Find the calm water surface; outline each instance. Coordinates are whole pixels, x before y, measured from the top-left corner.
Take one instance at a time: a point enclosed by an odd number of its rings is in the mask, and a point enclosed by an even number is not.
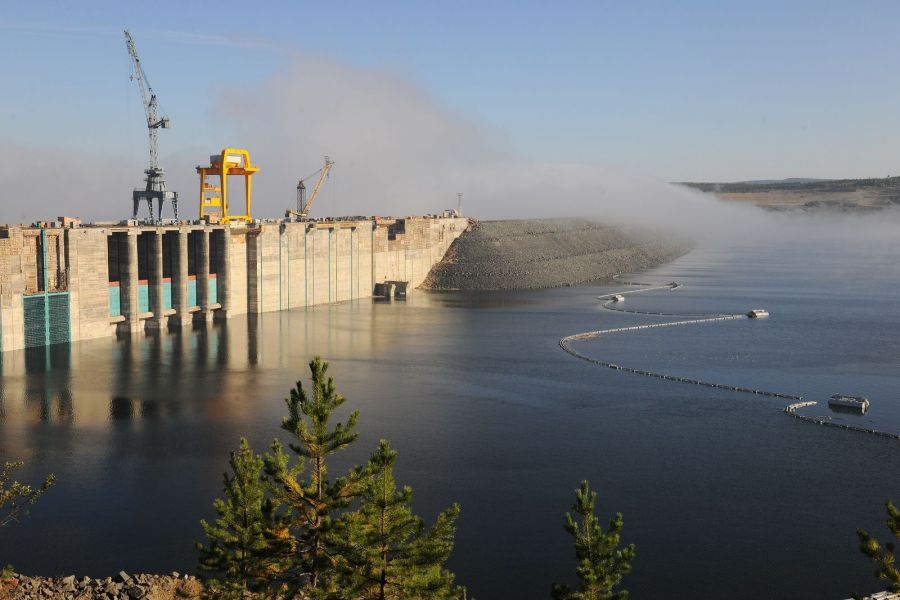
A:
[[[883,533],[883,500],[900,498],[900,442],[806,424],[782,415],[780,401],[626,375],[575,360],[556,346],[561,335],[666,319],[605,312],[594,297],[617,287],[580,287],[508,294],[414,294],[407,303],[376,304],[366,301],[232,320],[226,326],[129,342],[99,339],[45,352],[3,354],[0,402],[0,458],[27,460],[26,478],[53,471],[60,481],[23,523],[0,534],[0,560],[29,573],[106,575],[120,571],[192,571],[197,563],[192,541],[201,537],[198,519],[211,517],[229,452],[243,434],[261,452],[279,432],[284,396],[295,380],[307,377],[306,362],[316,353],[331,361],[338,388],[361,413],[359,442],[339,459],[343,466],[362,461],[383,436],[401,452],[397,479],[413,486],[415,509],[429,520],[453,500],[463,506],[452,569],[478,598],[548,598],[551,582],[572,578],[575,562],[562,523],[579,480],[587,477],[600,492],[599,512],[625,514],[625,540],[637,544],[637,561],[627,583],[635,598],[844,598],[849,592],[877,590],[869,565],[856,551],[855,528],[862,526]],[[831,416],[900,433],[900,249],[822,247],[812,251],[789,247],[728,250],[702,248],[665,267],[632,278],[649,282],[681,281],[684,289],[628,297],[628,308],[695,313],[769,308],[771,318],[618,334],[579,344],[580,351],[630,366],[825,399],[834,392],[868,395],[874,404],[867,417]],[[823,401],[813,414],[830,413]]]

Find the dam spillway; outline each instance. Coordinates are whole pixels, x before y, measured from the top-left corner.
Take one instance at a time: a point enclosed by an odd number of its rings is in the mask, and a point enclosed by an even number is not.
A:
[[[65,218],[58,222],[0,228],[0,352],[73,341],[132,334],[255,313],[269,312],[372,297],[377,282],[406,281],[410,290],[418,286],[470,223],[465,218],[424,216],[399,219],[367,218],[294,222],[265,221],[248,224],[99,225],[83,226]]]

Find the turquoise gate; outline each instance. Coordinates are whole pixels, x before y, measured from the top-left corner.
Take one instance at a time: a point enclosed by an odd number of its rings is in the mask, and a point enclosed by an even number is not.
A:
[[[43,288],[41,293],[23,296],[24,347],[28,348],[63,343],[67,343],[71,340],[70,327],[70,303],[69,292],[47,292],[49,286],[47,269],[46,234],[42,228],[41,233],[41,260],[39,277]]]

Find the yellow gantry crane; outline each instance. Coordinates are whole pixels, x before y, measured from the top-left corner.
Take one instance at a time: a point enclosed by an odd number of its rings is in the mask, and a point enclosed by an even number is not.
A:
[[[253,165],[248,151],[244,149],[230,148],[224,148],[220,154],[210,156],[210,167],[197,166],[196,170],[200,176],[200,199],[199,218],[218,218],[219,222],[226,224],[232,221],[243,221],[248,222],[252,220],[251,211],[252,190],[251,177],[261,169],[257,166]],[[230,214],[228,200],[228,176],[243,176],[245,180],[245,214]],[[219,177],[219,186],[208,182],[207,177]],[[219,209],[213,213],[208,209]]]
[[[295,217],[301,220],[305,220],[317,196],[324,181],[329,175],[334,163],[329,156],[324,156],[324,164],[321,168],[309,175],[299,180],[297,187],[297,210],[287,210],[284,217],[288,218]],[[306,198],[306,189],[305,182],[318,174],[318,178],[308,198]]]

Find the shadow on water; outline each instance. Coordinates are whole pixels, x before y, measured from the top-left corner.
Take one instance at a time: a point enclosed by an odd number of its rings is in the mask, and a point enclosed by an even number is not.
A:
[[[497,308],[535,304],[539,301],[529,296],[530,291],[468,291],[464,292],[438,291],[430,290],[426,292],[433,301],[439,302],[441,306],[449,308]]]

